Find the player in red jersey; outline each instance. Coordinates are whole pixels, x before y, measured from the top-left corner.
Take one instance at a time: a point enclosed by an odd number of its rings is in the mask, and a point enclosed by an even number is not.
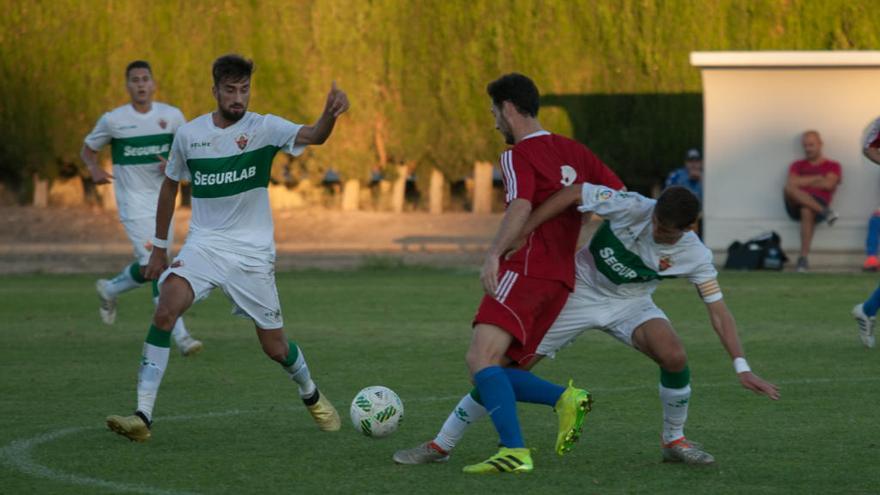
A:
[[[561,455],[570,450],[579,436],[584,418],[589,409],[590,395],[586,390],[552,384],[523,369],[506,366],[512,363],[525,364],[534,356],[537,346],[561,310],[574,286],[574,257],[582,215],[574,208],[543,224],[528,236],[524,245],[502,260],[502,256],[513,245],[531,211],[560,189],[576,182],[588,181],[619,189],[624,186],[617,176],[583,145],[543,130],[538,120],[539,96],[538,89],[528,77],[516,73],[503,76],[487,87],[497,128],[512,148],[502,154],[501,161],[506,193],[507,210],[480,272],[485,294],[473,322],[473,338],[466,358],[469,370],[483,404],[488,411],[499,434],[502,449],[486,461],[465,467],[463,472],[477,474],[532,471],[533,467],[529,449],[525,448],[516,413],[516,400],[553,406],[559,417],[556,451]],[[394,460],[405,464],[412,451],[433,449],[441,459],[445,453],[437,446],[429,442],[416,448],[395,453]]]

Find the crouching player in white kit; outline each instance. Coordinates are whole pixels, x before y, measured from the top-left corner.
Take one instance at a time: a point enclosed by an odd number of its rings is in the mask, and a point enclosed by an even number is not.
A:
[[[300,348],[285,336],[274,273],[274,230],[267,189],[273,157],[280,150],[295,156],[301,154],[306,145],[324,143],[331,133],[336,120],[349,106],[347,96],[334,85],[328,95],[322,115],[313,126],[302,126],[276,116],[247,112],[253,62],[237,55],[225,55],[213,63],[213,92],[218,104],[217,111],[197,118],[181,127],[175,137],[159,199],[153,251],[146,272],[148,278],[160,277],[160,298],[144,346],[137,388],[138,403],[134,416],[108,416],[107,425],[111,430],[134,441],[150,439],[153,408],[169,355],[170,330],[175,320],[196,301],[206,298],[213,289],[219,287],[233,303],[235,314],[253,320],[263,352],[279,364],[298,386],[300,396],[321,430],[334,431],[340,429],[340,418],[334,407],[317,389]],[[173,213],[179,180],[190,179],[192,183],[192,216],[189,233],[183,248],[166,271],[166,255],[168,227]]]
[[[113,279],[99,279],[96,288],[101,302],[99,312],[103,322],[109,325],[115,322],[117,298],[120,294],[140,287],[148,281],[143,274],[150,257],[148,245],[155,228],[156,206],[160,188],[164,179],[164,160],[168,155],[175,132],[186,122],[182,112],[175,107],[154,101],[155,84],[150,65],[145,61],[139,60],[130,63],[126,68],[126,87],[132,101],[101,116],[92,132],[86,137],[81,154],[94,182],[99,185],[113,182],[119,217],[133,246],[135,261],[127,266]],[[202,343],[190,336],[181,318],[175,322],[172,334],[183,356],[195,354],[202,349]],[[97,163],[97,152],[108,143],[112,149],[113,175],[105,171]],[[153,285],[153,302],[158,304],[158,289],[154,280]]]
[[[596,212],[605,220],[588,245],[578,252],[576,285],[565,306],[537,349],[537,355],[527,366],[532,367],[545,356],[552,356],[588,329],[599,329],[642,352],[660,366],[659,394],[663,408],[662,456],[664,461],[694,464],[714,463],[713,456],[687,440],[683,432],[691,394],[690,376],[685,349],[663,312],[654,303],[651,296],[662,278],[685,277],[695,284],[708,309],[712,325],[732,360],[738,378],[743,387],[775,400],[779,398],[777,387],[751,372],[739,341],[734,320],[723,301],[711,253],[692,230],[700,214],[699,201],[689,190],[678,186],[667,188],[656,201],[635,193],[615,191],[606,187],[589,184],[575,184],[564,189],[549,199],[532,214],[524,228],[525,234],[577,202],[581,212]],[[445,461],[469,424],[486,414],[473,391],[460,401],[434,440],[415,448],[397,452],[393,457],[397,463],[414,464]]]

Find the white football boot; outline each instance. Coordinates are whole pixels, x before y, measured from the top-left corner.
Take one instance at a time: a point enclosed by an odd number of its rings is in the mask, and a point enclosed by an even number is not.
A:
[[[859,336],[864,346],[870,348],[875,348],[875,337],[874,333],[875,317],[870,317],[865,314],[863,308],[863,304],[859,303],[854,306],[851,313],[858,325]]]
[[[111,325],[115,322],[116,314],[116,298],[110,296],[107,290],[107,286],[111,283],[106,279],[99,279],[96,283],[96,290],[100,299],[99,314],[104,324]]]

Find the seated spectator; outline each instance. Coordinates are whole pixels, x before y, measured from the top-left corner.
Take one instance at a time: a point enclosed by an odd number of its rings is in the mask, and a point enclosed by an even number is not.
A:
[[[839,217],[830,207],[834,192],[841,179],[841,167],[839,163],[826,158],[822,153],[822,141],[818,131],[810,130],[803,133],[802,142],[805,158],[794,162],[790,165],[788,176],[784,190],[784,198],[786,211],[793,220],[800,221],[801,243],[800,255],[796,267],[797,271],[804,272],[808,270],[808,256],[816,222],[825,221],[830,227]]]
[[[863,264],[863,270],[870,271],[877,271],[880,266],[880,259],[878,259],[878,244],[880,244],[880,208],[878,208],[869,220],[868,231],[868,235],[866,241],[866,259]],[[873,121],[863,141],[863,155],[875,164],[880,165],[880,118]]]
[[[684,166],[674,170],[669,174],[665,182],[665,187],[676,186],[682,186],[690,190],[702,203],[703,199],[702,190],[702,179],[703,163],[700,151],[694,148],[688,150],[685,157]]]

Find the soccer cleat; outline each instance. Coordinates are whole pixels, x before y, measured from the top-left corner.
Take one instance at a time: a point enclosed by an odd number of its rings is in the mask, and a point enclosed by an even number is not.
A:
[[[875,255],[869,255],[865,260],[863,264],[862,271],[877,271],[880,266],[880,259]]]
[[[590,393],[583,389],[574,388],[570,379],[568,386],[558,400],[554,408],[558,416],[559,426],[555,449],[557,454],[561,456],[570,451],[581,436],[584,421],[592,406],[592,398]]]
[[[341,419],[336,409],[325,396],[316,389],[314,393],[311,397],[303,398],[303,402],[321,431],[338,431],[341,427]]]
[[[502,447],[497,453],[486,460],[476,464],[465,466],[462,471],[467,474],[475,474],[526,473],[531,472],[534,468],[530,452],[528,448],[510,448]]]
[[[116,298],[109,295],[107,291],[107,287],[110,283],[110,281],[106,279],[99,279],[96,283],[96,288],[100,301],[99,314],[104,324],[111,325],[115,322],[116,314]]]
[[[678,439],[663,445],[661,450],[662,452],[663,462],[679,462],[694,465],[706,465],[714,463],[714,457],[702,449],[701,445],[688,441],[684,436]]]
[[[860,339],[864,346],[870,348],[874,348],[876,343],[874,333],[875,317],[870,317],[864,313],[863,304],[859,303],[853,307],[851,314],[857,322]]]
[[[805,273],[809,271],[809,266],[807,258],[803,256],[799,256],[797,260],[796,267],[796,271],[799,273]]]
[[[150,427],[141,416],[137,415],[126,416],[113,415],[106,417],[106,423],[109,429],[116,433],[125,437],[132,441],[140,442],[144,442],[150,439],[151,435]]]
[[[449,453],[443,450],[432,441],[428,441],[413,448],[396,451],[393,455],[393,459],[395,463],[409,465],[437,463],[447,462],[449,459]]]
[[[191,356],[197,354],[202,351],[203,345],[201,341],[195,339],[188,335],[181,339],[177,343],[178,348],[182,356],[186,357]]]

